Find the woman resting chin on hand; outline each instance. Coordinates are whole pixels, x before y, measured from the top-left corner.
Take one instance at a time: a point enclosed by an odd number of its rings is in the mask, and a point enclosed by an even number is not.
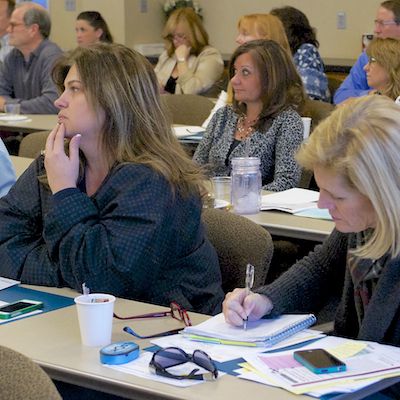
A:
[[[62,92],[55,103],[59,110],[59,122],[48,136],[44,158],[40,156],[17,182],[11,193],[0,199],[0,275],[19,280],[25,283],[52,286],[69,286],[79,291],[83,282],[94,292],[103,292],[152,303],[168,305],[174,300],[184,308],[210,314],[220,312],[223,295],[217,255],[205,236],[201,221],[203,182],[204,177],[187,156],[172,132],[170,123],[162,112],[157,80],[151,65],[144,57],[122,45],[112,44],[96,44],[89,47],[80,47],[58,62],[52,75]]]

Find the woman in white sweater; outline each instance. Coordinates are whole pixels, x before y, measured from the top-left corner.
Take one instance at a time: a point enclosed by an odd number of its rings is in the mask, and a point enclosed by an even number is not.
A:
[[[209,45],[208,35],[204,28],[200,19],[196,14],[192,8],[187,7],[177,9],[171,14],[166,23],[163,34],[166,45],[166,49],[160,56],[157,64],[155,70],[161,89],[161,93],[184,94],[199,94],[207,90],[221,77],[224,67],[222,58],[220,52]]]

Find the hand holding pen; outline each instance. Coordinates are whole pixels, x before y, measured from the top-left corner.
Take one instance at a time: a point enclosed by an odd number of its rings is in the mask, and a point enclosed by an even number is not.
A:
[[[246,293],[246,297],[249,295],[254,283],[254,274],[255,270],[253,265],[249,264],[247,264],[246,269],[245,288]],[[245,320],[243,322],[243,327],[245,330],[247,329],[248,315]]]

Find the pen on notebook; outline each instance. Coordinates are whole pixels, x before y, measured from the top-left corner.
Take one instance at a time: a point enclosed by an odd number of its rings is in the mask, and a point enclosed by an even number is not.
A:
[[[250,264],[247,264],[246,269],[245,288],[246,293],[246,297],[249,295],[251,290],[253,286],[254,280],[254,266]],[[248,317],[246,317],[246,318],[243,322],[243,327],[246,331],[247,328],[247,325]]]

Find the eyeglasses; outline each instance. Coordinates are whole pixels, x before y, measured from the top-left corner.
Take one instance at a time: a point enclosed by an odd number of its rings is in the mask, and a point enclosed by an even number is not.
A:
[[[166,347],[168,348],[158,350],[154,353],[149,365],[149,368],[156,374],[162,376],[181,380],[183,379],[206,380],[208,381],[217,379],[218,375],[218,371],[212,359],[208,355],[208,354],[200,350],[195,350],[192,355],[188,354],[182,349],[174,347]],[[197,368],[193,369],[189,374],[183,375],[176,375],[167,371],[168,368],[180,365],[187,362],[192,362],[210,372],[205,373],[195,374],[200,370]]]
[[[374,24],[380,26],[380,27],[392,25],[398,25],[400,22],[395,20],[374,20]]]
[[[369,56],[368,59],[368,63],[371,64],[379,62],[377,60],[377,59],[371,56]]]
[[[177,320],[185,323],[185,326],[191,326],[192,324],[189,316],[186,310],[177,303],[172,301],[170,304],[170,310],[168,311],[150,313],[139,315],[123,317],[119,316],[115,313],[113,314],[114,318],[121,320],[139,319],[154,318],[169,316]]]
[[[183,33],[177,33],[175,34],[171,34],[167,35],[167,38],[171,40],[184,40],[186,39],[186,35]]]
[[[171,302],[170,307],[170,311],[151,313],[133,316],[127,317],[121,317],[114,314],[114,317],[121,320],[135,319],[148,318],[156,318],[160,317],[171,316],[175,319],[182,322],[187,326],[191,326],[192,324],[189,316],[186,310],[179,305],[179,304],[175,302]],[[130,334],[140,339],[148,339],[158,337],[166,336],[175,334],[182,330],[182,328],[175,329],[150,335],[144,336],[137,333],[131,328],[129,326],[125,326],[123,329],[126,333]]]

